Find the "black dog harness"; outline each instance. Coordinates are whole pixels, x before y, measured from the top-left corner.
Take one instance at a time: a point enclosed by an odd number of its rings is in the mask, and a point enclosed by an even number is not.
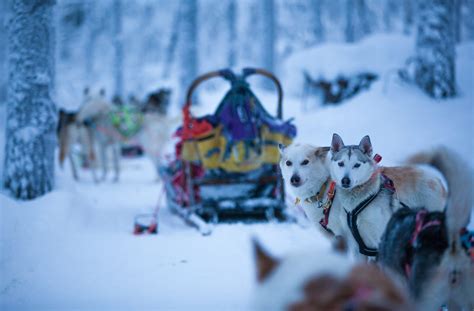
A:
[[[392,196],[395,192],[395,188],[392,180],[385,175],[381,173],[381,184],[379,190],[375,193],[364,200],[353,210],[349,212],[346,211],[347,217],[347,223],[350,230],[359,247],[359,252],[364,255],[369,256],[377,256],[378,252],[378,249],[368,247],[363,240],[360,234],[357,223],[357,218],[360,213],[378,196],[380,192],[385,190]],[[406,205],[400,202],[404,206]]]

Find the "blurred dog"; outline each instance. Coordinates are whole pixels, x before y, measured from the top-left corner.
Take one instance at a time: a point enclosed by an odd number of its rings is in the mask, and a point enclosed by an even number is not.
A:
[[[181,118],[169,118],[168,113],[168,109],[170,101],[171,91],[168,89],[160,89],[159,91],[151,94],[148,98],[142,109],[143,115],[143,129],[140,135],[140,140],[146,154],[150,158],[154,165],[157,173],[161,161],[165,152],[165,147],[171,139],[173,127],[177,125]]]
[[[418,210],[402,209],[395,213],[388,224],[380,245],[379,262],[397,273],[401,278],[405,279],[420,310],[436,310],[446,303],[449,310],[474,310],[474,233],[467,231],[466,227],[469,222],[473,204],[473,191],[474,185],[472,172],[464,161],[451,151],[445,148],[440,148],[436,151],[422,155],[442,171],[447,180],[450,192],[446,210],[442,212],[429,212],[425,209]],[[425,206],[428,210],[431,206]]]
[[[367,256],[376,256],[379,242],[387,223],[394,212],[404,205],[411,208],[426,207],[433,211],[442,211],[446,203],[447,193],[442,174],[423,157],[414,157],[411,161],[409,166],[393,167],[378,167],[376,159],[372,159],[372,146],[369,136],[365,136],[358,145],[345,146],[340,136],[334,133],[331,145],[331,161],[330,168],[331,176],[337,185],[337,195],[345,212],[341,213],[342,217],[341,222],[346,224],[343,236],[347,238],[350,246],[355,252]]]
[[[61,167],[62,167],[67,156],[71,165],[72,173],[75,180],[79,180],[79,176],[73,150],[76,144],[79,145],[79,156],[83,162],[83,164],[87,164],[87,159],[93,157],[92,145],[85,125],[77,122],[77,112],[68,112],[60,108],[59,114],[58,131],[59,153],[59,162]]]
[[[319,228],[325,228],[324,232],[328,231],[336,235],[341,235],[342,229],[338,215],[341,211],[337,197],[333,199],[328,197],[331,182],[330,177],[328,154],[330,147],[316,147],[306,144],[300,144],[296,143],[288,146],[279,145],[280,155],[280,168],[286,187],[302,206],[308,219]],[[325,224],[325,213],[328,213]]]
[[[274,259],[263,250],[258,244],[254,243],[254,248],[256,263],[258,284],[254,293],[253,304],[253,310],[280,310],[301,311],[305,310],[320,311],[343,310],[386,310],[409,311],[413,309],[407,295],[403,289],[399,287],[381,270],[374,265],[364,264],[354,266],[346,257],[330,251],[326,252],[307,252],[300,254],[294,254],[280,260]]]
[[[105,91],[101,90],[98,95],[90,95],[90,93],[86,93],[85,102],[77,114],[77,122],[81,124],[85,124],[92,144],[92,151],[90,154],[91,167],[93,174],[94,181],[98,181],[99,179],[96,175],[95,169],[100,166],[102,170],[101,180],[105,180],[108,172],[108,164],[107,151],[111,150],[113,161],[114,177],[114,181],[118,181],[120,174],[120,145],[121,135],[112,123],[110,116],[112,110],[112,106],[105,98]],[[99,152],[99,160],[95,155],[96,148]]]

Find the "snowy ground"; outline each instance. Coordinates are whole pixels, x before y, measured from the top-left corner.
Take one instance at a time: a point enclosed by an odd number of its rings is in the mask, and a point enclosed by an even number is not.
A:
[[[153,209],[160,194],[160,184],[155,182],[153,168],[146,158],[122,161],[123,176],[118,184],[108,182],[98,185],[93,183],[89,174],[83,173],[81,182],[75,184],[68,168],[57,171],[57,190],[33,202],[17,202],[0,193],[0,309],[49,310],[81,309],[86,310],[126,309],[193,310],[246,310],[255,280],[250,244],[251,237],[256,236],[275,254],[280,255],[293,249],[316,247],[323,251],[329,246],[316,230],[294,224],[222,225],[215,228],[211,236],[203,237],[165,209],[160,210],[160,235],[135,237],[131,234],[134,214]],[[347,143],[357,143],[363,135],[370,134],[376,152],[384,156],[382,164],[389,165],[398,163],[411,153],[438,144],[445,144],[455,149],[474,167],[473,114],[473,101],[474,44],[464,44],[458,48],[458,82],[462,95],[456,99],[438,102],[429,99],[416,88],[398,83],[392,79],[386,84],[385,78],[395,65],[402,64],[411,47],[410,39],[397,37],[392,39],[379,38],[382,44],[374,50],[374,44],[365,41],[358,46],[362,50],[351,59],[362,67],[371,60],[370,56],[382,54],[389,50],[396,60],[373,68],[383,76],[370,90],[339,106],[301,111],[301,99],[295,96],[298,89],[296,82],[286,81],[283,88],[293,90],[285,101],[285,117],[294,117],[299,131],[298,140],[328,146],[333,132],[338,132]],[[314,53],[319,55],[339,54],[336,46],[307,51],[307,56],[288,61],[296,71],[305,62],[313,74],[333,72],[326,71],[332,61],[337,68],[338,59],[325,58],[324,68],[319,71]],[[214,103],[221,97],[222,92],[203,93],[202,103]],[[262,92],[256,92],[265,103],[274,103],[275,96]],[[199,110],[212,110],[212,105],[203,105]],[[350,62],[342,61],[341,70]]]

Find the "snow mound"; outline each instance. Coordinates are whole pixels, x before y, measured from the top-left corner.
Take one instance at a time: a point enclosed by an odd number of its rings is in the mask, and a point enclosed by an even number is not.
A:
[[[412,38],[401,35],[395,35],[374,35],[354,44],[336,43],[329,43],[295,53],[287,59],[284,65],[281,76],[285,87],[285,91],[295,95],[301,94],[304,82],[303,72],[307,71],[314,78],[324,77],[326,79],[334,79],[341,75],[350,75],[362,72],[370,72],[382,75],[390,71],[401,67],[409,57],[413,55],[413,47],[414,43]]]

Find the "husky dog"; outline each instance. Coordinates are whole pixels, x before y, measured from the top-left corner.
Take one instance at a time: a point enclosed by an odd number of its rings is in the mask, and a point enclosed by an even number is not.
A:
[[[472,177],[473,173],[459,156],[446,148],[439,148],[436,152],[426,153],[424,157],[442,172],[447,180],[450,192],[446,210],[441,212],[429,212],[425,209],[418,210],[402,209],[395,213],[388,224],[380,245],[379,262],[397,273],[405,279],[412,295],[420,310],[437,310],[444,304],[448,305],[448,310],[474,310],[474,237],[466,229],[472,211],[474,182]]]
[[[79,179],[78,172],[73,153],[73,148],[77,143],[80,147],[80,158],[87,164],[87,159],[93,157],[93,152],[91,142],[87,133],[87,130],[84,124],[77,123],[77,112],[68,112],[60,108],[59,117],[58,128],[59,156],[59,161],[61,168],[67,156],[71,165],[72,173],[75,180]]]
[[[337,185],[337,195],[345,212],[339,214],[342,216],[341,222],[346,224],[343,236],[347,238],[351,248],[367,256],[376,256],[377,248],[387,223],[394,212],[404,205],[411,208],[426,207],[433,211],[442,211],[446,203],[447,192],[443,182],[444,178],[440,172],[433,168],[420,157],[413,159],[410,166],[394,167],[378,167],[376,160],[372,159],[372,147],[369,136],[365,136],[358,145],[345,146],[340,136],[334,133],[331,146],[331,161],[330,168],[331,176]]]
[[[319,228],[321,228],[320,222],[325,219],[324,210],[325,204],[331,204],[328,199],[328,194],[330,186],[330,180],[329,163],[327,155],[329,151],[329,147],[315,147],[308,144],[302,144],[296,143],[288,146],[279,145],[280,153],[280,169],[287,188],[302,206],[308,219]],[[338,206],[337,196],[332,202],[333,207],[328,206],[330,210],[329,216],[326,227],[336,235],[340,235],[341,230],[338,221],[337,213],[341,212]]]
[[[265,252],[258,244],[254,243],[254,247],[258,284],[253,297],[253,310],[284,310],[297,311],[312,310],[316,311],[339,310],[386,310],[409,311],[413,309],[407,295],[402,287],[398,287],[382,270],[371,264],[354,265],[347,257],[332,251],[318,252],[305,250],[305,253],[296,253],[280,260],[274,258]]]
[[[145,104],[142,108],[143,118],[143,129],[140,135],[140,139],[145,152],[153,163],[157,172],[158,173],[159,164],[163,157],[167,143],[171,140],[173,127],[178,124],[181,118],[170,118],[168,115],[168,109],[170,101],[171,90],[167,89],[160,89],[160,90],[149,95]],[[159,173],[156,178],[159,179]]]
[[[120,143],[121,135],[113,125],[109,116],[109,114],[112,110],[112,106],[105,98],[105,93],[102,89],[99,94],[95,96],[86,93],[85,103],[78,112],[77,119],[79,123],[87,125],[88,134],[93,144],[93,151],[96,147],[99,151],[100,160],[99,162],[102,167],[102,173],[101,180],[105,180],[108,172],[107,150],[112,150],[114,175],[114,181],[118,181],[120,173],[119,161],[120,157]],[[91,167],[95,181],[99,181],[95,173],[95,167],[97,167],[96,155],[92,152],[91,159]]]

